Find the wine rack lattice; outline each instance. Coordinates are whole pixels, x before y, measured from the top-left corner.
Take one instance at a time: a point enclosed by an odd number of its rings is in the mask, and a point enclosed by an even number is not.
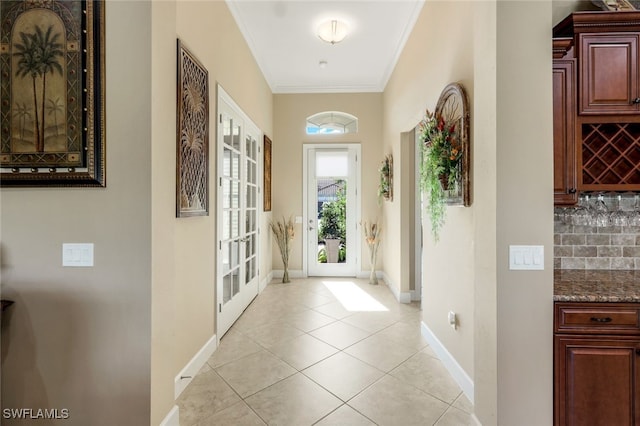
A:
[[[607,123],[605,124],[582,124],[583,141],[582,146],[582,164],[583,184],[592,185],[640,185],[640,123]]]

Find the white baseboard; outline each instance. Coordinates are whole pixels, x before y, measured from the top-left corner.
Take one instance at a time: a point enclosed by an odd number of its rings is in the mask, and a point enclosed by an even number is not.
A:
[[[167,415],[159,425],[160,426],[180,426],[179,419],[179,408],[176,404],[173,407]]]
[[[389,288],[399,303],[409,303],[412,301],[412,297],[411,292],[401,292],[400,289],[395,286],[391,281],[387,274],[383,272],[383,279],[385,283]]]
[[[259,285],[259,292],[260,294],[273,279],[273,271],[270,271],[265,278]]]
[[[415,290],[412,290],[410,291],[411,301],[421,301],[421,296],[420,292]]]
[[[361,279],[368,279],[370,276],[370,271],[366,270],[362,271],[361,271],[356,274],[356,278]],[[383,279],[383,272],[381,271],[376,271],[376,277],[379,279]]]
[[[174,379],[175,383],[174,398],[178,398],[179,396],[193,379],[200,370],[215,351],[217,348],[217,336],[214,334],[194,356]]]
[[[307,278],[307,275],[301,270],[289,270],[289,277],[292,278]],[[282,278],[284,274],[284,270],[273,270],[272,273],[272,279],[280,279]]]
[[[421,333],[439,358],[452,377],[463,391],[471,403],[474,404],[474,383],[464,370],[446,348],[424,322],[421,322]]]

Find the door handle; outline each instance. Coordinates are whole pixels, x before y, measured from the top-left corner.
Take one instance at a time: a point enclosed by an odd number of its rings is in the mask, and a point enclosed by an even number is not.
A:
[[[242,242],[244,243],[249,242],[250,238],[251,237],[247,236],[243,238],[239,238],[238,241],[238,242]]]

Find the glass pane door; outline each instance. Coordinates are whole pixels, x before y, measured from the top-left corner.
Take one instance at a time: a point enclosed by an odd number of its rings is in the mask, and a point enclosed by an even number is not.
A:
[[[241,181],[240,177],[241,155],[240,133],[242,129],[231,117],[224,117],[222,125],[223,129],[222,166],[221,174],[222,192],[222,248],[223,304],[229,302],[240,290],[241,269],[240,254],[240,220],[241,212],[240,197]]]
[[[355,149],[344,147],[328,148],[309,149],[307,155],[307,234],[307,256],[308,274],[312,276],[355,276],[360,246],[357,241],[356,222],[357,203],[356,196],[357,181]]]
[[[341,151],[317,151],[315,157],[315,185],[318,225],[316,229],[316,238],[318,245],[318,256],[316,260],[319,263],[345,263],[347,259],[347,237],[346,233],[347,227],[347,207],[348,153],[345,149]]]
[[[244,284],[250,284],[257,276],[257,245],[259,241],[258,236],[258,205],[257,201],[258,197],[258,182],[257,178],[258,166],[258,142],[253,136],[247,135],[245,139],[245,191],[246,205],[244,210],[245,216],[244,221],[245,225],[243,241],[245,245],[244,255],[245,269],[245,277]]]
[[[217,330],[220,337],[226,332],[258,293],[259,270],[259,223],[261,202],[260,195],[260,149],[261,133],[230,99],[219,98],[218,161],[218,240],[219,247],[217,289]]]

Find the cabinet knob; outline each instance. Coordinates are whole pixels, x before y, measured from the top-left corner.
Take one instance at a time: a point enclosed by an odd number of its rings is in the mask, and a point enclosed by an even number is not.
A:
[[[640,104],[640,97],[638,97],[636,98],[631,102],[634,104]]]
[[[577,192],[576,188],[570,188],[568,191],[569,194],[575,194]]]
[[[640,355],[640,348],[636,348],[635,351],[636,355]]]

